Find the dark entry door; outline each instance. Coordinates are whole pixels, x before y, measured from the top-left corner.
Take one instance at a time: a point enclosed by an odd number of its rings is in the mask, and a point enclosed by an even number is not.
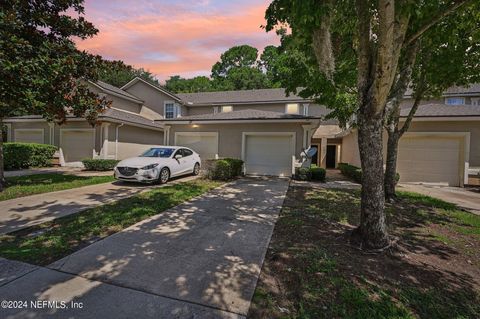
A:
[[[317,145],[313,145],[310,147],[317,150],[317,151],[314,156],[313,156],[311,160],[311,164],[319,165],[318,164],[318,147]]]
[[[326,167],[329,168],[335,168],[336,160],[336,145],[327,145],[326,163]]]

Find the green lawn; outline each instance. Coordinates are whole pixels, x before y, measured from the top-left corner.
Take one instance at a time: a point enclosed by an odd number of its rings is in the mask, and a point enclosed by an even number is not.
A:
[[[40,265],[46,265],[96,241],[119,231],[133,224],[177,205],[221,185],[221,183],[199,179],[158,188],[120,200],[114,203],[104,205],[89,209],[77,214],[67,216],[36,226],[0,237],[0,256],[3,257]]]
[[[90,176],[92,177],[61,174],[49,173],[47,174],[39,174],[6,178],[7,183],[7,187],[4,191],[0,193],[0,201],[22,197],[31,195],[51,192],[75,188],[84,186],[110,182],[114,180],[113,176]]]
[[[359,222],[360,199],[358,190],[328,189],[291,186],[287,195],[283,209],[274,231],[250,310],[248,318],[437,318],[480,318],[480,216],[460,210],[454,205],[434,198],[413,193],[400,192],[398,203],[387,205],[387,217],[390,235],[398,242],[392,249],[383,254],[368,254],[349,244],[349,234]]]

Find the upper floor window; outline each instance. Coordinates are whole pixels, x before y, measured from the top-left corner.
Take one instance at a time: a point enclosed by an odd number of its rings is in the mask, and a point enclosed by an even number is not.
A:
[[[165,118],[169,119],[178,117],[180,114],[178,105],[177,105],[173,102],[165,102],[164,107],[164,114]]]
[[[286,108],[285,113],[290,114],[299,114],[300,112],[300,105],[298,103],[294,103],[292,104],[286,104]]]
[[[480,98],[471,98],[471,104],[477,106],[479,106],[480,104]]]
[[[233,107],[231,106],[221,106],[220,108],[220,112],[231,112],[233,111]]]
[[[461,105],[465,104],[465,99],[460,97],[450,97],[445,99],[445,104],[450,105]]]

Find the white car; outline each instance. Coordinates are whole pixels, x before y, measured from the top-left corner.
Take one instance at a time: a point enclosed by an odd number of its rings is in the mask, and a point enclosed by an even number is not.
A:
[[[166,183],[172,177],[189,174],[199,175],[201,164],[201,160],[199,155],[189,148],[176,146],[160,146],[151,148],[138,157],[130,158],[120,161],[116,166],[114,170],[114,177],[119,180],[125,181],[144,182],[151,182]]]

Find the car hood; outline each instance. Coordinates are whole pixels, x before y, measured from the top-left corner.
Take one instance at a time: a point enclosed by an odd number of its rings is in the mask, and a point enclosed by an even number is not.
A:
[[[134,158],[130,158],[120,161],[117,165],[117,167],[130,167],[141,168],[148,165],[152,164],[159,163],[159,164],[167,160],[167,158],[151,157],[132,157]]]

